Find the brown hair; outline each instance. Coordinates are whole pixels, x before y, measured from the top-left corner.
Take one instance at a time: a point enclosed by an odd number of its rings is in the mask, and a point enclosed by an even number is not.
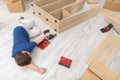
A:
[[[24,66],[30,64],[32,59],[30,55],[27,53],[17,53],[16,57],[15,58],[16,63],[20,66]]]

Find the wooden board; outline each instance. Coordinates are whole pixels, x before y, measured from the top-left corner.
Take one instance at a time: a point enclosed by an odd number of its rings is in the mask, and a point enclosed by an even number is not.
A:
[[[14,3],[18,1],[22,1],[20,0],[5,0],[12,3]]]
[[[120,16],[117,15],[111,11],[105,9],[101,9],[100,13],[102,13],[106,18],[106,20],[114,25],[114,27],[113,27],[118,34],[120,34]]]
[[[115,55],[116,51],[118,51],[118,50],[120,47],[120,38],[116,36],[111,33],[109,33],[98,46],[90,55],[88,58],[87,62],[88,62],[89,65],[93,60],[98,60],[102,62],[103,64],[108,65],[109,65],[109,64]]]
[[[88,3],[93,4],[98,3],[100,1],[98,0],[86,0]]]
[[[30,5],[33,5],[31,6],[36,5],[40,7],[47,5],[54,2],[59,1],[57,0],[39,0],[39,3],[37,0],[35,1]]]
[[[105,49],[103,53],[97,60],[98,60],[104,64],[107,65],[109,65],[113,59],[117,51],[119,50],[120,46],[120,38],[116,36],[113,36],[112,38]]]
[[[85,0],[82,0],[74,2],[72,6],[71,7],[71,13],[76,13],[77,12],[84,7]]]
[[[98,77],[88,69],[87,69],[79,80],[102,80]]]
[[[78,14],[72,15],[72,16],[61,21],[61,25],[60,30],[61,32],[67,30],[65,29],[71,28],[71,27],[76,25],[87,20],[92,18],[96,16],[99,12],[100,6],[98,6],[96,7],[91,9],[84,12],[80,14]],[[89,15],[90,14],[92,15]],[[65,26],[65,27],[64,28],[64,26]]]
[[[93,60],[92,62],[82,76],[79,80],[120,80],[120,75],[119,75],[112,71],[106,66],[102,63],[96,60]]]
[[[63,13],[62,9],[59,9],[55,10],[55,11],[50,13],[50,14],[59,20],[63,19],[62,18],[62,11]]]
[[[89,69],[103,80],[116,80],[118,76],[117,75],[117,74],[110,70],[108,67],[97,61],[93,61],[89,67]]]
[[[50,15],[49,14],[45,13],[42,9],[39,9],[39,11],[35,9],[34,9],[34,14],[39,17],[40,19],[42,19],[46,24],[50,25],[53,29],[55,29],[55,30],[59,30],[58,27],[59,26],[59,20],[58,20]],[[57,22],[56,24],[54,21],[56,20]],[[49,16],[47,16],[48,14]],[[47,19],[49,20],[47,21]],[[47,16],[47,17],[46,16]]]
[[[120,10],[120,0],[106,0],[104,7],[105,8],[110,10],[117,11],[119,12]]]
[[[67,5],[68,5],[76,1],[74,0],[59,0],[57,1],[52,3],[44,6],[41,8],[49,13],[57,9],[59,9],[66,6]]]
[[[24,3],[23,5],[23,0],[19,0],[19,1],[13,3],[8,1],[6,1],[7,9],[8,7],[9,12],[14,13],[20,12],[24,12],[25,10]]]
[[[62,13],[62,17],[63,19],[72,15],[72,14],[67,11],[63,9]]]
[[[120,75],[118,75],[117,78],[117,80],[120,80]]]

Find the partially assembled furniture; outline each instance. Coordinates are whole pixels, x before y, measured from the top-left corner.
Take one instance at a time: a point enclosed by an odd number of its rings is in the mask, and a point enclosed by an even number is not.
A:
[[[32,12],[36,15],[46,23],[50,26],[56,31],[59,33],[64,31],[84,21],[93,17],[97,15],[99,8],[100,7],[96,7],[82,13],[74,14],[75,13],[84,7],[85,0],[78,0],[80,1],[72,0],[38,0],[40,1],[35,1],[31,4],[33,8],[34,12]]]
[[[109,13],[110,12],[106,10],[101,8],[100,6],[93,7],[86,11],[79,13],[81,9],[83,9],[85,1],[86,0],[78,0],[80,1],[76,0],[39,0],[37,1],[33,1],[31,5],[32,5],[33,9],[33,13],[37,16],[47,24],[53,28],[53,29],[59,33],[60,33],[78,24],[94,17],[100,12],[101,13],[104,15],[105,15],[106,19],[109,19],[111,23],[115,24],[114,28],[119,34],[120,32],[120,24],[118,22],[120,19],[120,17],[113,14]],[[117,17],[119,18],[116,18]]]

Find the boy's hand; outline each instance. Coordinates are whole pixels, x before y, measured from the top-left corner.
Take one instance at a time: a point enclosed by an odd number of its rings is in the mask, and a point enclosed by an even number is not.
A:
[[[45,35],[46,37],[50,35],[50,33],[48,31]]]
[[[39,68],[38,72],[41,74],[44,74],[46,71],[46,69],[44,68]]]

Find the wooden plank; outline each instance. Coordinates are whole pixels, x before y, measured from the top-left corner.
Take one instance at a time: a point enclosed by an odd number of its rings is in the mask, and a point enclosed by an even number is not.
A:
[[[38,13],[38,10],[34,9],[35,15],[39,17],[41,19],[47,24],[53,28],[54,29],[58,31],[59,31],[59,24],[60,24],[59,20],[50,15],[46,13],[41,9],[40,8]],[[55,19],[57,22],[58,23],[55,23]],[[39,13],[40,11],[41,15]],[[48,19],[48,21],[45,20]],[[47,16],[46,17],[46,15],[47,15]]]
[[[41,0],[37,1],[33,1],[31,4],[34,6],[34,4],[40,7],[47,5],[54,2],[58,1],[59,0]]]
[[[34,11],[37,12],[37,13],[42,20],[42,16],[44,16],[45,21],[47,17],[48,18],[50,19],[48,20],[53,22],[51,23],[55,26],[59,26],[59,20],[48,13],[42,9],[40,8],[38,8],[34,7],[36,8],[33,7]],[[58,23],[55,23],[55,19],[57,22]]]
[[[119,13],[120,9],[120,0],[106,0],[105,5],[104,3],[104,8],[115,11],[118,11]]]
[[[120,27],[120,26],[119,26],[116,24],[111,20],[107,18],[105,18],[105,21],[108,23],[112,23],[113,24],[113,28],[119,35],[120,33],[120,28],[119,30]]]
[[[72,6],[71,7],[71,13],[73,13],[77,12],[84,7],[85,0],[82,0],[74,2]]]
[[[21,0],[5,0],[12,3],[14,3],[18,1],[23,1]]]
[[[79,80],[101,80],[101,79],[97,77],[97,76],[88,69],[87,69]]]
[[[61,9],[63,10],[62,13],[62,19],[63,19],[72,15],[72,14],[65,10],[65,9]]]
[[[74,2],[76,1],[74,0],[59,0],[55,2],[42,7],[42,9],[43,9],[48,12],[48,13],[57,9],[59,9]]]
[[[120,80],[120,75],[118,75],[116,80]]]
[[[105,47],[105,51],[102,53],[103,54],[96,59],[100,61],[104,64],[107,65],[109,65],[115,55],[115,53],[119,50],[120,46],[120,38],[116,36],[112,36],[114,37],[110,37],[112,38],[110,39],[108,44],[106,48]]]
[[[105,9],[101,9],[100,12],[101,13],[107,18],[114,22],[115,24],[120,26],[119,19],[120,21],[120,16],[118,15],[117,15],[111,11]]]
[[[83,22],[91,18],[96,16],[99,12],[100,6],[98,6],[96,7],[91,9],[84,12],[80,14],[78,14],[72,15],[72,16],[61,21],[60,31],[62,32],[63,31],[69,28],[71,28],[71,27],[81,23],[82,22]],[[89,15],[90,14],[92,15]]]
[[[51,15],[59,20],[61,20],[67,17],[71,16],[71,14],[67,11],[63,9],[58,9],[54,11],[49,14]]]
[[[60,20],[62,19],[62,9],[59,9],[55,11],[50,14],[51,15],[57,19]]]
[[[103,80],[116,80],[117,78],[117,77],[116,73],[113,72],[107,67],[101,63],[97,61],[93,61],[89,67],[89,69],[93,72]]]
[[[20,0],[16,2],[12,3],[7,0],[6,3],[7,7],[9,11],[9,12],[13,13],[24,12],[25,10],[24,3],[23,5],[23,0]]]
[[[94,4],[99,2],[99,0],[85,0],[90,4]]]
[[[119,16],[114,13],[110,11],[105,9],[101,9],[100,13],[102,13],[107,19],[106,20],[116,26],[112,27],[115,29],[118,34],[120,34],[120,16]]]
[[[104,42],[99,44],[101,44],[101,47],[100,45],[98,49],[100,48],[102,50],[100,51],[101,50],[95,50],[97,51],[96,54],[98,55],[94,55],[95,57],[93,58],[99,60],[104,63],[104,61],[110,53],[109,54],[110,50],[110,47],[108,47],[112,44],[111,43],[115,36],[114,36],[111,34],[107,35],[110,37],[105,39],[107,40],[103,41]],[[98,54],[99,52],[99,56]],[[105,44],[106,44],[106,45],[105,46]],[[113,46],[112,45],[112,47],[113,47]]]
[[[93,51],[92,52],[88,57],[87,62],[89,64],[93,61],[91,60],[97,59],[102,55],[103,55],[105,50],[108,46],[109,43],[111,43],[111,41],[115,36],[112,34],[111,33],[107,34],[107,35],[98,46],[99,47],[95,47],[97,48]]]
[[[112,47],[112,49],[108,51],[110,51],[110,53],[107,57],[106,55],[106,58],[104,62],[104,64],[109,65],[113,59],[116,53],[120,48],[120,38],[116,37],[117,38],[113,44],[115,45],[110,47]]]

